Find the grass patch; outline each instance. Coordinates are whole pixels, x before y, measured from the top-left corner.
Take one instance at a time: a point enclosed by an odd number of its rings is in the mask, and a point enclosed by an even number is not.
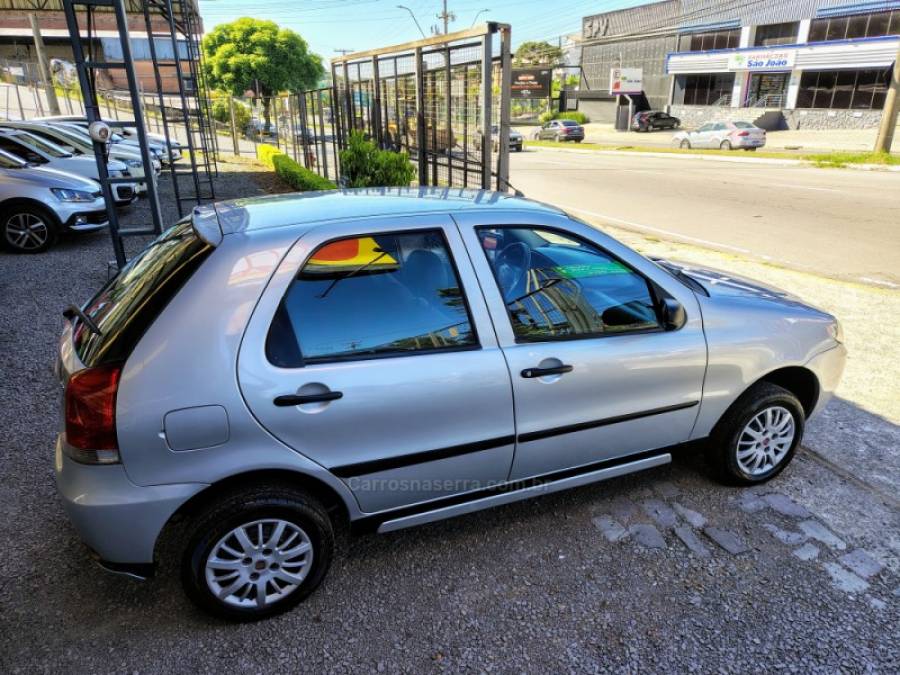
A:
[[[807,161],[819,167],[842,167],[852,164],[900,165],[900,155],[874,152],[843,152],[809,153],[769,150],[759,150],[751,152],[743,152],[736,150],[730,152],[714,149],[684,149],[668,146],[642,146],[584,143],[577,144],[548,141],[527,140],[524,147],[543,147],[556,148],[567,147],[595,151],[617,151],[693,155],[711,155],[720,156],[724,155],[779,159],[787,159]]]

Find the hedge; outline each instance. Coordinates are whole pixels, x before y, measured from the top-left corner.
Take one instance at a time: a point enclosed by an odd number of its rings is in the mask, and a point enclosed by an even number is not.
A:
[[[583,125],[591,120],[583,113],[579,111],[574,111],[560,112],[545,112],[539,116],[539,121],[542,125],[551,120],[558,119],[571,120]]]
[[[276,147],[266,144],[259,144],[257,148],[257,157],[264,164],[274,169],[275,173],[290,186],[299,191],[312,191],[336,189],[336,185],[332,182],[307,169],[296,162]]]

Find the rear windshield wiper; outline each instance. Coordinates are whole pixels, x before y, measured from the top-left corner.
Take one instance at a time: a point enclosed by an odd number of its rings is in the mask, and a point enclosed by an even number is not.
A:
[[[63,312],[63,316],[70,320],[77,316],[92,333],[98,336],[102,337],[102,332],[93,320],[80,308],[74,304],[70,304]]]

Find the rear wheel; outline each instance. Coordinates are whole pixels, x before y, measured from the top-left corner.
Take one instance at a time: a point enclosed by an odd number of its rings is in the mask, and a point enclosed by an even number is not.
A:
[[[4,249],[17,253],[39,253],[47,250],[56,240],[58,234],[54,220],[47,211],[35,205],[24,204],[10,206],[0,210],[0,241]]]
[[[730,151],[732,150],[732,146],[730,142],[726,140],[720,144],[720,150],[726,151]]]
[[[758,149],[754,147],[747,147],[749,148],[744,148],[745,151],[752,152],[754,152]]]
[[[723,481],[730,484],[751,485],[766,482],[780,473],[791,461],[802,439],[805,418],[802,406],[793,394],[779,386],[764,381],[753,386],[736,401],[717,424],[711,435],[708,458]]]
[[[182,582],[188,597],[209,614],[236,621],[254,621],[287,611],[307,597],[323,580],[330,566],[334,548],[333,526],[323,506],[311,496],[299,490],[279,485],[261,485],[233,493],[215,503],[189,525],[188,543],[182,554]]]

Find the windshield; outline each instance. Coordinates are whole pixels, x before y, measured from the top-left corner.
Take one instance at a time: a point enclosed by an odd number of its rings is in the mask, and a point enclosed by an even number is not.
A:
[[[82,362],[89,368],[104,363],[124,361],[152,323],[191,275],[213,249],[197,237],[188,218],[181,221],[165,232],[134,258],[85,306],[84,311],[99,328],[101,335],[94,334],[80,321],[76,322],[73,337],[75,349]]]
[[[16,140],[51,157],[56,158],[60,158],[71,157],[71,153],[65,151],[55,144],[27,132],[23,132],[16,136]]]
[[[2,150],[0,150],[0,167],[5,168],[23,168],[27,167],[27,163],[20,158],[12,154]]]
[[[85,133],[83,134],[73,129],[60,127],[53,127],[54,132],[65,138],[70,143],[75,143],[79,145],[90,144],[91,142],[89,136]]]

